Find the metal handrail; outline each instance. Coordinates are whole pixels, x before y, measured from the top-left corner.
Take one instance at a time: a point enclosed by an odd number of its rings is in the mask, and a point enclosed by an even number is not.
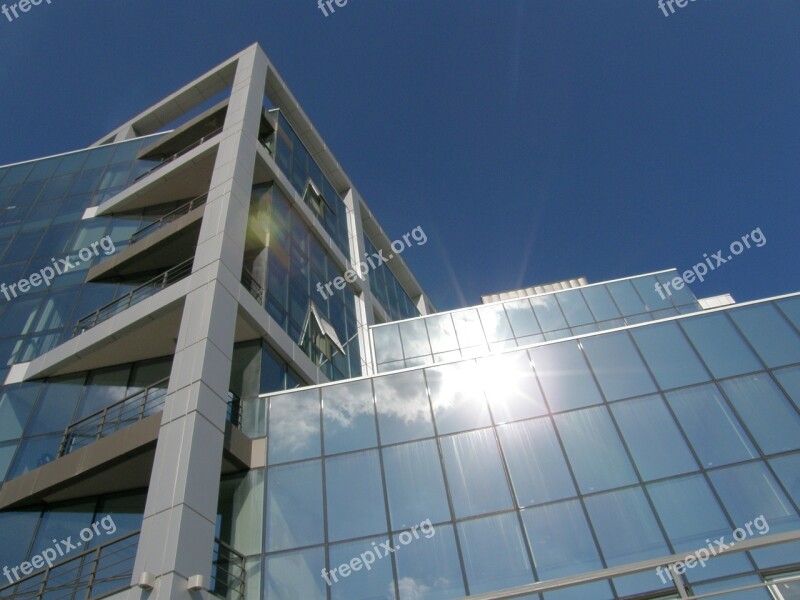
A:
[[[109,596],[129,587],[139,540],[140,531],[135,531],[68,558],[41,571],[22,578],[18,581],[0,588],[0,595],[4,598],[19,600],[30,599],[53,598],[53,592],[66,591],[65,597],[71,598],[79,590],[85,590],[84,598],[97,599]],[[107,559],[117,556],[130,551],[130,555],[109,563]],[[106,585],[118,581],[120,585],[111,589],[106,589]],[[92,594],[93,590],[102,585],[102,590],[96,595]]]
[[[242,422],[242,400],[238,395],[229,390],[228,394],[229,402],[228,400],[227,419],[230,423],[238,428],[241,428]]]
[[[72,337],[78,335],[148,297],[191,274],[193,258],[189,258],[136,288],[130,292],[101,307],[88,315],[80,318],[73,330]]]
[[[215,594],[231,600],[243,600],[245,595],[246,577],[245,556],[217,538],[215,540],[214,557],[212,567],[212,582],[211,591]]]
[[[139,421],[152,414],[154,409],[164,405],[169,377],[149,386],[144,389],[68,425],[64,433],[59,450],[58,456],[62,457],[128,425]]]
[[[243,267],[242,271],[241,282],[248,291],[257,301],[261,305],[263,305],[264,299],[264,289],[261,285],[247,269]]]
[[[162,217],[156,221],[145,226],[134,232],[129,241],[129,245],[132,245],[159,229],[165,225],[190,212],[195,208],[204,204],[209,194],[205,193],[180,206]]]
[[[160,162],[134,179],[134,182],[137,182],[169,163],[179,158],[193,149],[203,144],[203,143],[219,134],[223,130],[223,126],[193,142],[169,157],[161,160]]]

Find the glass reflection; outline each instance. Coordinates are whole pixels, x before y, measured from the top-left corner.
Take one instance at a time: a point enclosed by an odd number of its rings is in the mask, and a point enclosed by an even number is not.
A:
[[[271,468],[268,474],[268,480],[266,504],[267,523],[266,532],[266,551],[289,549],[311,545],[324,542],[322,488],[322,472],[320,460],[306,462]]]
[[[465,593],[452,524],[436,525],[435,535],[428,539],[424,537],[403,548],[402,552],[396,554],[400,600],[448,600],[462,597]],[[394,544],[398,544],[397,535]]]
[[[527,353],[523,351],[490,357],[478,361],[478,370],[488,398],[489,404],[495,423],[500,423],[545,415],[548,411]]]
[[[269,464],[315,457],[321,455],[320,424],[320,403],[318,389],[271,397],[269,411],[268,448]]]
[[[439,435],[490,425],[490,418],[483,392],[483,383],[478,375],[474,360],[425,369],[430,391],[431,401]]]
[[[689,385],[711,379],[675,321],[651,326],[632,329],[631,333],[662,390]]]
[[[325,476],[327,496],[328,538],[334,541],[383,533],[387,528],[383,488],[378,454],[376,450],[369,450],[327,459],[325,463]]]
[[[430,405],[428,400],[423,371],[415,370],[373,379],[382,445],[390,444],[433,436],[433,428]]]
[[[581,344],[602,389],[608,401],[652,393],[658,391],[628,334],[624,332],[603,335],[585,338],[581,340]]]
[[[497,304],[489,306],[482,306],[478,308],[480,319],[486,334],[486,338],[491,342],[499,342],[510,339],[514,337],[511,327],[502,304]]]
[[[380,545],[386,538],[373,538],[359,541],[330,545],[330,558],[331,600],[395,600],[394,576],[392,570],[392,564],[390,559],[378,559],[366,569],[360,557],[367,552],[372,552],[375,556],[375,549],[380,550]],[[343,566],[347,577],[341,576]]]
[[[544,390],[545,396],[552,411],[557,412],[602,403],[602,398],[577,342],[570,341],[534,348],[529,351],[537,374]]]
[[[368,379],[337,385],[322,388],[324,444],[326,454],[331,454],[377,446],[377,439],[374,408],[371,383]]]
[[[324,548],[320,547],[266,557],[265,565],[265,600],[327,600],[326,584],[321,574],[325,566],[325,555]]]

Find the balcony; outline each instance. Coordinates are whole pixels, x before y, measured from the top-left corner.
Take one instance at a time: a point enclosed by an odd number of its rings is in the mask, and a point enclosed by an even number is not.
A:
[[[246,268],[242,269],[241,283],[262,307],[264,303],[264,290],[260,283],[255,278]]]
[[[203,194],[178,207],[158,220],[136,231],[130,238],[129,244],[132,245],[172,222],[205,204],[207,200],[207,194]]]
[[[130,588],[130,584],[140,537],[140,531],[135,531],[86,551],[24,578],[13,584],[0,588],[0,597],[9,600],[80,600],[98,600]],[[243,600],[245,593],[246,573],[244,556],[218,539],[215,540],[210,591],[216,596],[228,600]]]
[[[130,307],[150,297],[174,283],[183,279],[190,275],[192,270],[193,257],[182,262],[136,288],[123,296],[116,299],[79,320],[73,330],[72,335],[74,337],[90,329]]]
[[[170,156],[160,160],[160,162],[137,177],[134,182],[140,181],[166,165],[171,163],[183,156],[192,150],[200,146],[207,141],[215,137],[222,132],[223,127],[219,127],[212,132],[196,140]]]

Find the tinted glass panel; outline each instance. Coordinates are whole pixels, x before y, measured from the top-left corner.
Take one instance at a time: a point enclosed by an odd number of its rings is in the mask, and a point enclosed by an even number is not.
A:
[[[385,325],[372,329],[376,355],[376,359],[378,363],[384,363],[403,359],[403,354],[399,329],[397,325]]]
[[[645,307],[640,297],[629,281],[622,281],[608,284],[608,289],[620,310],[622,311],[623,316],[633,315],[645,312]]]
[[[668,393],[667,399],[691,443],[705,467],[712,467],[754,458],[758,455],[737,419],[715,385],[710,384]]]
[[[587,287],[580,289],[594,316],[596,321],[603,321],[620,318],[621,315],[606,287],[606,286],[597,285]]]
[[[561,436],[571,465],[581,491],[585,493],[603,490],[635,483],[637,478],[606,408],[601,406],[562,414],[555,416],[556,425]]]
[[[432,348],[434,353],[441,353],[455,350],[459,347],[454,325],[450,314],[435,315],[425,319]]]
[[[484,345],[486,342],[477,311],[473,309],[452,314],[460,348],[465,348],[478,345]]]
[[[782,369],[774,372],[777,379],[780,384],[786,392],[792,399],[800,411],[800,367],[791,367],[786,369]]]
[[[420,319],[401,322],[399,326],[403,345],[403,349],[405,357],[416,357],[431,354],[431,349],[424,320]]]
[[[530,354],[550,408],[554,411],[561,411],[601,403],[602,399],[586,362],[576,342],[570,341],[531,349]]]
[[[547,408],[527,353],[523,351],[483,359],[478,362],[479,372],[483,381],[494,421],[499,423],[539,416],[547,414]]]
[[[800,454],[795,453],[790,455],[777,458],[769,461],[783,485],[796,504],[800,505]]]
[[[396,555],[401,600],[448,600],[461,597],[465,592],[452,525],[438,525],[433,536],[428,539],[428,534],[406,547]],[[394,544],[398,545],[397,535]]]
[[[681,325],[715,377],[720,378],[759,370],[763,368],[761,363],[729,320],[724,313],[716,313],[710,315],[682,320]]]
[[[762,450],[768,455],[800,448],[800,415],[767,374],[759,374],[732,379],[721,383],[721,387],[731,401],[736,410]]]
[[[511,508],[512,502],[494,435],[492,430],[483,430],[442,438],[442,447],[449,485],[457,517],[464,517]]]
[[[576,495],[564,456],[550,420],[545,418],[504,425],[497,429],[519,505],[524,506],[552,501]]]
[[[448,433],[490,425],[489,413],[482,389],[482,383],[477,375],[477,370],[474,360],[427,369],[426,372],[434,414],[439,434]]]
[[[360,541],[332,545],[330,549],[330,557],[331,571],[329,578],[332,584],[331,589],[331,600],[394,600],[394,577],[392,571],[392,565],[390,560],[374,560],[367,570],[363,559],[370,560],[369,552],[375,557],[375,550],[386,539],[374,538]]]
[[[326,600],[326,582],[320,575],[325,567],[325,554],[323,548],[315,548],[280,555],[267,557],[265,564],[265,574],[264,579],[266,600],[284,600],[288,598],[299,598],[311,600]]]
[[[652,393],[656,391],[656,387],[628,334],[623,332],[581,339],[581,344],[592,368],[598,380],[607,400],[611,401],[624,398]]]
[[[599,556],[581,504],[576,499],[565,502],[527,509],[522,512],[523,521],[532,551],[539,579],[554,579],[603,568],[602,562]]]
[[[422,369],[373,379],[379,421],[381,440],[382,444],[389,444],[432,436],[433,428],[430,408]]]
[[[660,396],[651,396],[612,404],[611,409],[643,479],[648,480],[661,478],[697,470],[698,466],[668,409]]]
[[[532,308],[527,298],[504,303],[505,309],[510,321],[514,333],[517,338],[538,334],[541,330],[536,319]]]
[[[378,453],[374,450],[326,459],[325,471],[327,497],[329,540],[341,540],[385,532],[387,528],[383,490]]]
[[[330,454],[377,446],[377,439],[374,408],[371,383],[368,379],[322,388],[324,440],[325,453]]]
[[[514,587],[533,582],[533,575],[516,514],[508,513],[495,516],[459,523],[458,530],[461,539],[468,582],[472,593],[479,593]]]
[[[437,444],[432,439],[384,449],[383,456],[392,529],[408,528],[427,519],[437,522],[449,520],[450,516]]]
[[[531,297],[530,301],[533,307],[538,321],[543,331],[552,331],[566,329],[568,326],[560,308],[555,298],[551,295]]]
[[[487,339],[491,342],[497,342],[510,339],[514,337],[509,321],[501,303],[489,306],[483,306],[478,308],[481,321]]]
[[[289,549],[311,545],[324,542],[323,504],[322,497],[322,473],[320,461],[316,460],[269,469],[266,505],[267,516],[266,539],[266,551]]]
[[[318,390],[305,391],[274,397],[270,400],[269,417],[268,456],[270,464],[319,456],[321,452],[320,427],[320,403]]]
[[[575,327],[593,322],[594,318],[579,289],[559,293],[554,295],[559,303],[568,323],[569,327]]]
[[[800,336],[783,317],[772,304],[762,304],[754,306],[731,310],[729,314],[747,337],[762,359],[770,367],[780,366],[800,362]]]
[[[632,329],[631,333],[662,389],[668,389],[692,384],[707,380],[709,377],[684,335],[674,322],[660,324]]]

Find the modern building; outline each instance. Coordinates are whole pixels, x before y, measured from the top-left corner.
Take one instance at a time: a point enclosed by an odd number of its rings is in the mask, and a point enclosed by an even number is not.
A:
[[[263,52],[253,45],[83,150],[0,168],[0,378],[0,570],[0,598],[214,598],[282,600],[420,600],[525,598],[571,600],[712,598],[793,600],[800,597],[800,294],[737,304],[729,297],[699,300],[686,288],[663,291],[678,274],[671,270],[593,284],[582,278],[486,296],[478,306],[438,314],[399,255],[359,276],[361,257],[391,250],[392,243]]]

